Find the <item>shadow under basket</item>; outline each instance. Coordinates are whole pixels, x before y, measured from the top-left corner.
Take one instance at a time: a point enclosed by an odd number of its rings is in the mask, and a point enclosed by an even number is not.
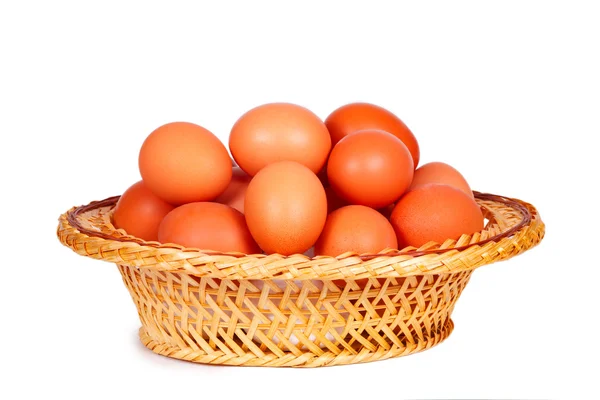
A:
[[[311,367],[363,363],[411,354],[430,348],[448,337],[454,326],[450,317],[456,302],[475,268],[512,257],[533,247],[543,239],[544,225],[534,207],[523,201],[474,192],[487,222],[483,231],[439,244],[429,243],[418,249],[389,250],[376,254],[347,253],[336,257],[295,255],[291,256],[213,252],[141,240],[116,229],[111,222],[112,211],[118,199],[114,197],[71,209],[60,217],[57,234],[61,242],[79,254],[116,264],[137,308],[142,327],[139,332],[142,343],[157,354],[199,363],[252,366]]]

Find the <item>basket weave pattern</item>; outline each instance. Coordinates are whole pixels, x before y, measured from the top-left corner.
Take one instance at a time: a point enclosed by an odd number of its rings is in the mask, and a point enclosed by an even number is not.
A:
[[[477,199],[488,221],[484,231],[439,244],[431,243],[417,249],[390,250],[377,254],[360,255],[349,253],[337,257],[225,254],[142,241],[114,228],[110,220],[116,197],[73,209],[60,217],[58,231],[60,241],[81,255],[116,263],[137,308],[141,323],[140,338],[147,347],[158,354],[199,363],[258,366],[293,366],[312,367],[367,362],[410,354],[429,348],[445,339],[454,328],[450,317],[455,304],[475,268],[512,257],[532,247],[542,239],[545,228],[534,207],[521,201],[477,193]]]

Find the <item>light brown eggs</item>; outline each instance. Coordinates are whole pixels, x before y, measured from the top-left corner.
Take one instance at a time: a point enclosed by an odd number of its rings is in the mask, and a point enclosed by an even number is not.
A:
[[[282,161],[295,161],[305,166],[315,173],[319,172],[324,165],[331,148],[331,138],[325,125],[319,117],[309,110],[298,105],[287,103],[271,103],[254,108],[240,117],[231,130],[229,145],[232,154],[236,162],[246,173],[253,176],[264,167],[272,163]]]
[[[306,167],[298,163],[289,161],[284,161],[271,164],[260,170],[250,183],[246,192],[245,205],[245,215],[249,230],[260,247],[267,253],[278,253],[284,255],[303,253],[311,247],[317,240],[324,226],[327,214],[327,200],[323,186],[315,174]]]
[[[151,133],[143,143],[139,156],[139,168],[143,179],[148,188],[159,197],[172,204],[178,205],[187,203],[212,200],[224,191],[230,182],[232,171],[231,160],[225,147],[211,132],[200,126],[186,122],[175,122],[161,126]]]
[[[232,158],[217,137],[203,127],[187,122],[176,122],[164,125],[152,132],[143,143],[139,156],[139,168],[143,179],[125,192],[116,206],[113,218],[115,225],[142,239],[175,243],[183,246],[223,252],[336,255],[346,252],[376,253],[386,248],[418,247],[430,241],[439,243],[481,230],[483,226],[483,216],[463,175],[448,164],[437,162],[427,164],[415,170],[420,158],[420,148],[413,133],[396,115],[381,107],[366,103],[351,103],[334,110],[324,122],[310,110],[291,103],[270,103],[254,108],[242,115],[232,127],[229,142]]]
[[[325,123],[331,135],[333,145],[337,144],[342,138],[357,131],[369,129],[382,130],[390,133],[399,138],[406,146],[410,152],[413,159],[414,165],[413,169],[417,167],[420,157],[420,152],[418,143],[415,137],[408,127],[395,115],[391,112],[379,106],[367,103],[352,103],[343,106],[335,110],[326,118]]]
[[[460,172],[448,164],[441,162],[432,162],[423,165],[415,171],[410,190],[422,185],[432,183],[445,184],[456,188],[463,191],[472,198],[474,198],[473,192],[466,180]]]
[[[224,252],[239,252],[249,254],[255,254],[261,252],[249,231],[242,213],[226,205],[209,202],[197,202],[180,206],[169,213],[163,220],[159,227],[158,238],[161,243],[172,243],[194,248]]]
[[[390,219],[396,233],[400,249],[409,246],[419,247],[431,241],[442,243],[448,239],[459,239],[462,234],[471,234],[483,230],[484,220],[479,206],[473,199],[461,190],[447,185],[437,184],[427,184],[418,187],[404,195],[395,206]]]
[[[243,213],[244,213],[244,203],[246,190],[251,179],[252,178],[238,167],[233,167],[231,181],[225,191],[214,200],[215,202],[228,205]]]
[[[397,240],[393,227],[385,217],[372,208],[358,205],[350,205],[338,209],[329,215],[324,228],[315,246],[315,255],[322,255],[337,256],[347,252],[354,252],[359,254],[368,253],[377,253],[387,248],[397,248]]]
[[[329,158],[327,169],[329,183],[338,195],[349,203],[377,208],[384,207],[396,201],[410,186],[414,174],[413,161],[410,153],[401,140],[389,133],[377,130],[366,130],[353,133],[343,138],[333,149]]]
[[[174,207],[152,193],[142,181],[136,183],[126,190],[120,198],[115,207],[113,215],[113,221],[116,228],[123,229],[130,235],[149,241],[158,241],[158,229],[162,220]]]

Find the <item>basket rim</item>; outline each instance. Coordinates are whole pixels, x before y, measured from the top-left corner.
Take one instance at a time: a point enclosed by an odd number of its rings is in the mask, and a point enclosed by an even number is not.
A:
[[[383,256],[390,257],[397,255],[409,255],[415,257],[428,254],[439,254],[453,250],[461,251],[466,249],[473,245],[482,245],[488,242],[495,241],[511,235],[515,232],[531,222],[532,214],[524,205],[519,202],[512,199],[486,193],[474,192],[476,198],[482,200],[499,200],[508,205],[521,212],[523,217],[520,222],[503,232],[472,244],[455,247],[420,250],[410,247],[377,253],[366,253],[355,255],[363,260],[369,260],[374,258]],[[224,252],[195,248],[188,248],[170,243],[163,243],[148,241],[138,238],[130,236],[118,237],[84,228],[77,218],[81,214],[102,207],[115,206],[121,196],[117,195],[106,199],[92,202],[87,205],[83,205],[75,208],[67,213],[67,219],[70,225],[82,233],[90,237],[94,237],[121,242],[133,242],[158,248],[176,248],[185,251],[198,251],[208,255],[219,255],[237,257],[246,256],[246,254],[235,252]],[[314,256],[310,259],[336,258],[340,257],[324,256]],[[297,254],[287,256],[279,254],[275,254],[284,258],[298,256]],[[247,254],[250,255],[263,255],[261,254]]]
[[[106,208],[112,209],[121,196],[115,196],[73,208],[60,216],[57,234],[61,242],[81,255],[116,263],[161,271],[183,271],[198,276],[209,276],[217,278],[237,279],[356,279],[378,277],[393,277],[445,272],[456,272],[473,269],[483,265],[509,258],[534,246],[543,238],[545,227],[536,209],[522,200],[474,191],[476,200],[498,203],[520,215],[520,220],[506,230],[481,240],[471,242],[472,235],[463,235],[457,243],[466,243],[458,246],[436,247],[430,243],[420,248],[388,249],[376,254],[345,253],[336,257],[326,256],[309,256],[298,254],[286,256],[278,254],[258,254],[250,255],[232,252],[228,253],[183,247],[178,245],[149,242],[130,236],[120,236],[86,228],[81,221],[83,214]]]

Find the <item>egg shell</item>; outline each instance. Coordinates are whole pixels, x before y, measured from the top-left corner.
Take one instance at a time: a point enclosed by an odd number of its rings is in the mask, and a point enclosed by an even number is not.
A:
[[[158,233],[160,243],[172,243],[194,248],[224,252],[239,252],[249,254],[256,254],[261,252],[246,226],[244,215],[233,208],[222,204],[210,202],[195,202],[178,207],[169,213],[161,222]]]
[[[326,118],[325,123],[330,133],[333,145],[337,144],[342,138],[357,131],[369,129],[382,130],[390,133],[399,138],[407,147],[411,154],[416,169],[420,159],[420,151],[418,143],[415,136],[402,120],[393,113],[382,107],[368,103],[352,103],[343,106],[335,110]]]
[[[351,204],[363,205],[375,208],[384,207],[396,201],[408,188],[411,184],[414,172],[412,158],[406,146],[396,137],[389,133],[378,130],[366,130],[353,133],[343,138],[333,149],[329,158],[327,169],[328,178],[331,186],[339,196]]]
[[[253,178],[248,187],[245,200],[245,215],[248,226],[252,235],[259,245],[265,252],[286,255],[305,252],[316,242],[324,226],[327,214],[327,201],[324,189],[316,175],[306,167],[296,162],[285,161],[271,164],[264,168]]]
[[[371,253],[377,253],[388,248],[397,248],[397,240],[393,227],[387,219],[377,211],[368,207],[357,205],[351,205],[340,208],[328,215],[324,228],[315,245],[315,255],[326,255],[335,257],[347,252],[353,252],[358,254]]]
[[[113,214],[113,222],[116,227],[120,229],[124,229],[128,234],[149,241],[157,241],[159,226],[162,220],[174,207],[157,196],[147,188],[143,181],[139,181],[127,189],[119,199],[115,207]]]
[[[232,177],[230,183],[223,193],[214,200],[215,202],[227,205],[243,213],[244,213],[244,203],[246,190],[251,179],[251,177],[238,167],[234,167],[232,170]]]
[[[229,141],[230,150],[237,164],[247,173],[252,176],[256,175],[261,169],[270,164],[281,161],[295,161],[305,166],[315,173],[319,172],[324,165],[331,148],[331,139],[328,131],[322,120],[311,111],[298,105],[287,103],[271,103],[254,108],[240,117],[231,130]]]
[[[418,187],[404,195],[395,206],[390,219],[398,240],[399,248],[410,246],[419,247],[431,241],[441,244],[448,239],[458,240],[462,234],[471,234],[481,231],[484,225],[484,220],[479,206],[472,198],[462,191],[451,186],[439,184],[427,184]]]
[[[457,170],[448,164],[441,162],[433,162],[422,165],[415,171],[410,190],[422,185],[432,183],[445,184],[461,190],[474,199],[473,193],[469,185],[463,175]]]
[[[152,192],[164,200],[175,205],[213,200],[225,190],[231,179],[232,169],[231,160],[225,146],[208,130],[200,126],[186,122],[175,122],[161,126],[151,133],[143,143],[139,156],[139,169],[145,183]]]

